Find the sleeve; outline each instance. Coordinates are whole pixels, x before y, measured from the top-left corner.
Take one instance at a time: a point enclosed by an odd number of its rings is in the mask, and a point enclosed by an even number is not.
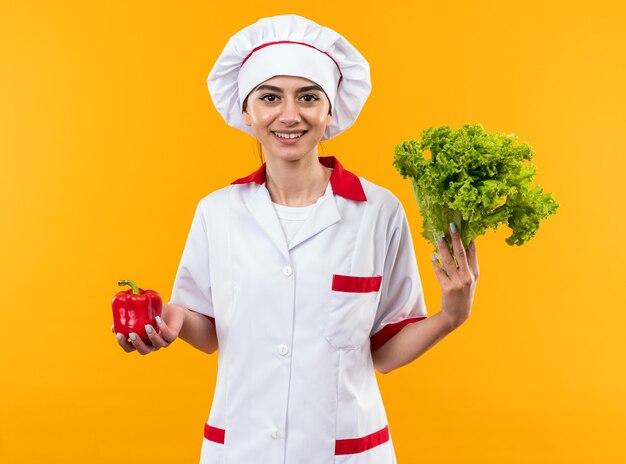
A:
[[[427,314],[422,287],[409,225],[406,214],[400,202],[396,211],[391,220],[391,236],[385,255],[380,299],[374,323],[370,334],[371,352],[375,351],[382,346],[402,329],[407,324],[420,321],[427,318]]]
[[[202,211],[202,200],[197,206],[173,285],[172,295],[169,304],[177,304],[204,315],[215,324],[215,320],[210,283],[209,252],[209,240],[205,220]]]

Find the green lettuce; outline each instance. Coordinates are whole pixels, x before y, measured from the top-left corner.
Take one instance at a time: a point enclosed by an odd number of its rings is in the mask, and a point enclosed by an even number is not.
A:
[[[510,245],[522,245],[536,234],[540,221],[555,213],[559,205],[552,194],[544,194],[541,186],[530,187],[536,173],[536,167],[532,164],[533,148],[526,143],[518,144],[516,134],[491,133],[485,132],[481,124],[467,124],[456,130],[444,126],[423,130],[420,140],[416,139],[404,141],[395,146],[394,166],[404,178],[408,176],[423,219],[423,236],[437,249],[437,238],[444,236],[450,247],[449,223],[454,222],[461,234],[463,243],[466,248],[470,241],[485,233],[487,228],[497,229],[500,224],[506,224],[513,232],[505,241]],[[430,150],[430,158],[423,156],[426,150]]]

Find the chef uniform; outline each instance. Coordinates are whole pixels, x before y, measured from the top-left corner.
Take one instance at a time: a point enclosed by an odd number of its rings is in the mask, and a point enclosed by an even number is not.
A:
[[[170,304],[178,304],[207,316],[215,324],[219,347],[216,389],[205,428],[200,464],[391,464],[396,462],[389,426],[370,355],[407,324],[425,319],[427,315],[408,222],[400,201],[388,190],[350,172],[334,157],[319,157],[319,162],[333,171],[324,194],[300,213],[273,205],[266,183],[266,165],[199,200],[174,283]],[[215,105],[229,124],[249,132],[241,120],[241,103],[253,87],[275,75],[303,76],[321,85],[331,101],[333,122],[323,138],[330,138],[353,124],[370,90],[369,69],[363,57],[341,35],[299,16],[288,15],[263,19],[232,37],[210,74],[208,84]],[[295,229],[282,222],[301,218]]]

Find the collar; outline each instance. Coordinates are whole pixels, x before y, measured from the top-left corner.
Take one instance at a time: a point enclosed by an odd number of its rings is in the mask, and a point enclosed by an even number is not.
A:
[[[367,201],[360,179],[356,175],[351,172],[344,169],[337,159],[333,156],[327,156],[325,157],[318,157],[318,161],[325,166],[333,169],[330,179],[330,184],[334,194],[356,201]],[[266,163],[262,163],[264,164],[256,171],[245,177],[235,180],[230,184],[243,184],[253,182],[263,185],[266,181]]]

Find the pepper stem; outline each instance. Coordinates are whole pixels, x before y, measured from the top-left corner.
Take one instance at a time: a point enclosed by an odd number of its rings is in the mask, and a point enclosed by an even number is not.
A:
[[[127,285],[131,286],[133,293],[134,294],[139,295],[140,293],[138,286],[133,282],[128,280],[122,280],[118,281],[118,283],[119,286],[123,286]]]

